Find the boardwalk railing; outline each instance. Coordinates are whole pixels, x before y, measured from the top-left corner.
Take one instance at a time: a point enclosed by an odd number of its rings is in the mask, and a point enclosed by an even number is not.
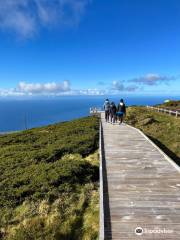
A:
[[[100,122],[99,137],[99,151],[100,165],[99,169],[100,179],[100,187],[99,191],[100,199],[99,207],[100,211],[99,220],[99,240],[104,240],[104,191],[103,174],[103,164],[102,147],[103,142],[102,140],[103,136],[102,135],[102,122]]]
[[[91,107],[90,110],[90,114],[93,115],[100,115],[103,111],[103,109],[99,107]]]
[[[175,117],[180,117],[180,111],[174,111],[162,108],[150,106],[147,106],[148,109],[154,110],[158,112],[161,112],[166,113],[170,115],[177,116]]]

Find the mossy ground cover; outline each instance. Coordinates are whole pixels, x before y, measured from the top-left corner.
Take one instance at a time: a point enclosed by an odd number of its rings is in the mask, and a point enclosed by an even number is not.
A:
[[[179,165],[180,165],[180,120],[173,116],[169,116],[169,115],[163,113],[159,113],[148,109],[144,107],[129,107],[127,112],[126,121],[127,123],[140,129],[153,141],[168,155]]]
[[[69,239],[98,239],[98,180],[99,176],[97,147],[98,149],[98,141],[99,121],[94,116],[68,122],[62,123],[11,134],[0,136],[0,239],[15,240],[22,240],[41,239],[46,240]]]

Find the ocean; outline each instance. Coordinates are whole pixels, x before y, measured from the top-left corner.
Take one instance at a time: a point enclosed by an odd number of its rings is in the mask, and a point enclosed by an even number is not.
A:
[[[104,96],[74,96],[68,97],[61,97],[54,99],[48,99],[10,100],[0,99],[0,131],[1,133],[21,130],[48,125],[59,122],[66,121],[86,116],[88,116],[90,107],[102,107],[104,102],[105,98]],[[167,99],[173,99],[169,97],[148,97],[142,96],[140,97],[124,97],[125,102],[128,106],[135,105],[154,105],[162,102]],[[118,96],[109,97],[109,99],[117,104],[121,98]],[[180,97],[173,97],[174,101],[176,99],[180,99]]]

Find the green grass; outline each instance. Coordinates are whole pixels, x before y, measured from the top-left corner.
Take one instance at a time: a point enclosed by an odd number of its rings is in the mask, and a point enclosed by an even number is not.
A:
[[[148,109],[144,107],[129,107],[127,113],[126,119],[127,123],[140,129],[152,140],[168,155],[179,165],[180,165],[180,119],[175,118],[174,116],[170,116],[166,114],[162,113],[159,113]]]
[[[0,136],[0,239],[15,240],[48,239],[46,240],[69,239],[97,239],[98,235],[98,186],[99,170],[98,155],[96,151],[98,147],[98,139],[99,123],[97,118],[93,117],[89,117],[81,119],[34,129],[12,134]]]

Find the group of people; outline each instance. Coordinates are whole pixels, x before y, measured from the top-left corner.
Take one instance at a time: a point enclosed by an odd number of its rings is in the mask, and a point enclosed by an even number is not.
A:
[[[122,98],[117,106],[116,106],[114,102],[110,102],[109,99],[106,99],[104,103],[105,117],[106,122],[111,122],[109,123],[115,124],[119,119],[119,123],[120,125],[123,121],[123,119],[126,113],[126,106],[123,99]]]

